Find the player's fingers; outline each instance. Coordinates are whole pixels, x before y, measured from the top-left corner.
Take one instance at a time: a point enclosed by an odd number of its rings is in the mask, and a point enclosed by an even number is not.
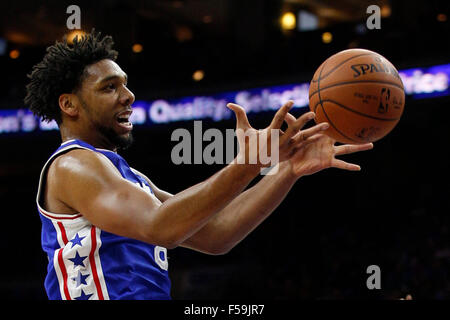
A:
[[[285,117],[284,121],[287,123],[288,127],[293,124],[296,120],[296,119],[293,115],[288,112]],[[285,134],[285,132],[283,130],[279,129],[281,133],[280,137],[281,136]]]
[[[361,169],[362,168],[358,165],[346,162],[342,160],[338,159],[333,159],[331,165],[331,167],[351,171],[360,171]]]
[[[251,128],[251,125],[250,125],[244,108],[239,105],[232,103],[228,103],[227,106],[230,109],[234,112],[236,116],[237,128],[246,129]]]
[[[290,100],[282,106],[277,112],[274,117],[269,127],[269,129],[280,129],[284,121],[287,114],[292,107],[294,103],[292,100]]]
[[[373,143],[367,143],[365,144],[356,145],[354,144],[350,144],[340,145],[335,147],[335,154],[337,155],[341,155],[353,153],[372,149],[373,147]]]
[[[306,146],[315,142],[322,138],[323,135],[321,134],[316,134],[312,136],[301,142],[297,143],[293,149],[295,151],[290,153],[291,155],[295,154],[298,150],[306,147]]]
[[[313,112],[307,112],[301,116],[294,122],[290,125],[286,131],[286,139],[289,138],[289,139],[297,134],[304,126],[304,125],[315,117],[315,113]]]
[[[325,122],[316,125],[312,127],[305,130],[302,130],[292,137],[293,143],[297,144],[305,141],[309,138],[329,128],[329,124]]]
[[[296,119],[293,115],[288,112],[286,115],[285,120],[288,125],[289,126],[293,124],[296,120]]]
[[[312,135],[314,136],[309,137],[300,145],[305,146],[307,145],[315,142],[322,138],[324,135],[320,133],[316,134]]]

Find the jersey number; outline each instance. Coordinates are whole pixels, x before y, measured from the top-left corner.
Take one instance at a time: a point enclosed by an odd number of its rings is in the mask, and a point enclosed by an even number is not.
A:
[[[167,249],[163,247],[157,246],[155,246],[154,251],[154,259],[160,268],[166,271],[168,270],[168,264]],[[138,182],[135,182],[138,186],[145,190],[147,193],[152,194],[150,188],[146,185],[142,185]]]
[[[155,261],[161,269],[165,270],[166,272],[168,269],[168,264],[167,249],[163,247],[157,246],[155,246],[154,251],[154,257]]]

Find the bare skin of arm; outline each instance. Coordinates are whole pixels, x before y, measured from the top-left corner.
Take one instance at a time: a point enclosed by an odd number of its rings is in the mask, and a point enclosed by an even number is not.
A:
[[[236,198],[197,233],[181,245],[195,250],[211,254],[225,254],[239,243],[274,211],[284,199],[295,183],[303,176],[310,175],[324,169],[332,167],[352,171],[360,171],[360,166],[334,158],[334,156],[372,149],[372,144],[334,146],[336,142],[321,133],[313,137],[314,141],[300,149],[292,158],[279,164],[279,171],[273,175],[267,175],[253,187],[248,189]]]
[[[244,190],[250,181],[260,172],[262,164],[230,164],[209,178],[167,199],[163,202],[123,178],[114,166],[103,155],[87,150],[76,149],[58,157],[49,167],[45,197],[47,210],[57,213],[68,213],[79,212],[90,222],[103,230],[168,248],[173,248],[179,245],[194,234]],[[279,143],[281,161],[286,160],[299,145],[293,137],[307,120],[308,116],[303,116],[294,121],[291,129],[282,134]],[[264,130],[279,130],[293,102],[289,102],[277,112],[270,126]],[[260,131],[253,129],[249,124],[242,107],[235,105],[230,107],[236,113],[239,127],[258,135]],[[312,135],[325,127],[319,125],[304,131],[302,136]],[[248,158],[249,154],[248,145],[240,149],[238,156]]]
[[[137,186],[123,178],[114,166],[104,156],[88,150],[75,149],[57,158],[49,168],[46,198],[46,206],[50,211],[54,207],[66,206],[73,212],[79,212],[93,224],[105,231],[132,238],[168,248],[176,247],[201,228],[211,217],[222,209],[245,188],[248,184],[259,172],[259,167],[249,168],[244,165],[229,165],[208,179],[185,190],[167,200],[163,203]]]
[[[307,139],[308,143],[299,148],[290,159],[279,164],[279,172],[273,175],[267,175],[253,187],[243,192],[231,202],[194,235],[181,244],[181,246],[209,254],[223,254],[228,252],[250,233],[274,211],[283,200],[297,180],[306,175],[310,175],[327,168],[335,168],[352,171],[360,171],[360,166],[334,158],[337,156],[372,149],[374,144],[350,145],[335,146],[335,141],[322,134],[315,134]],[[158,189],[152,182],[148,180],[156,195],[161,201],[165,201],[171,197],[170,193]],[[294,118],[288,113],[287,122],[293,124]]]
[[[297,178],[290,173],[290,169],[287,164],[283,162],[278,173],[273,175],[267,175],[253,187],[243,192],[237,197],[214,217],[201,229],[181,244],[181,246],[208,254],[214,255],[227,253],[251,232],[270,215],[283,200],[294,184]],[[141,174],[148,181],[157,197],[164,202],[173,196],[169,193],[159,189],[147,178]]]

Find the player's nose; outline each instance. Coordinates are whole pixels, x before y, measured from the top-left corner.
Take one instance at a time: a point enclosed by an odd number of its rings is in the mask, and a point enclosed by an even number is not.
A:
[[[135,100],[135,95],[126,87],[124,87],[124,90],[121,96],[120,101],[121,104],[127,106],[132,105]]]

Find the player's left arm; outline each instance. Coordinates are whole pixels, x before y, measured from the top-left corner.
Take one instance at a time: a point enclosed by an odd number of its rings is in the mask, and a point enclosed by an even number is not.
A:
[[[224,254],[244,238],[262,222],[283,200],[297,179],[292,173],[291,169],[287,162],[282,162],[278,173],[273,175],[267,175],[259,182],[254,186],[243,192],[221,211],[196,233],[188,239],[183,242],[181,246],[205,253],[210,254]],[[173,195],[158,188],[148,177],[134,169],[133,169],[147,181],[158,199],[163,202]]]
[[[261,223],[278,207],[292,187],[300,178],[331,167],[351,171],[360,171],[360,166],[335,158],[337,156],[372,149],[373,143],[357,145],[335,145],[335,141],[323,134],[317,134],[311,137],[309,143],[302,146],[290,159],[280,163],[278,171],[267,175],[255,185],[243,192],[233,200],[212,219],[192,236],[180,245],[199,251],[211,254],[224,254],[233,248]],[[300,199],[300,201],[307,201],[307,199]]]
[[[344,145],[336,146],[333,140],[322,134],[317,134],[309,138],[309,142],[298,149],[290,159],[279,164],[279,171],[275,174],[268,174],[254,186],[243,192],[238,196],[196,233],[182,243],[181,246],[209,254],[223,254],[229,251],[251,232],[274,211],[283,200],[294,184],[300,177],[314,173],[330,167],[353,171],[361,170],[359,166],[335,158],[335,156],[367,150],[373,147],[372,143],[359,145]],[[160,190],[147,178],[157,198],[164,202],[171,194]]]

